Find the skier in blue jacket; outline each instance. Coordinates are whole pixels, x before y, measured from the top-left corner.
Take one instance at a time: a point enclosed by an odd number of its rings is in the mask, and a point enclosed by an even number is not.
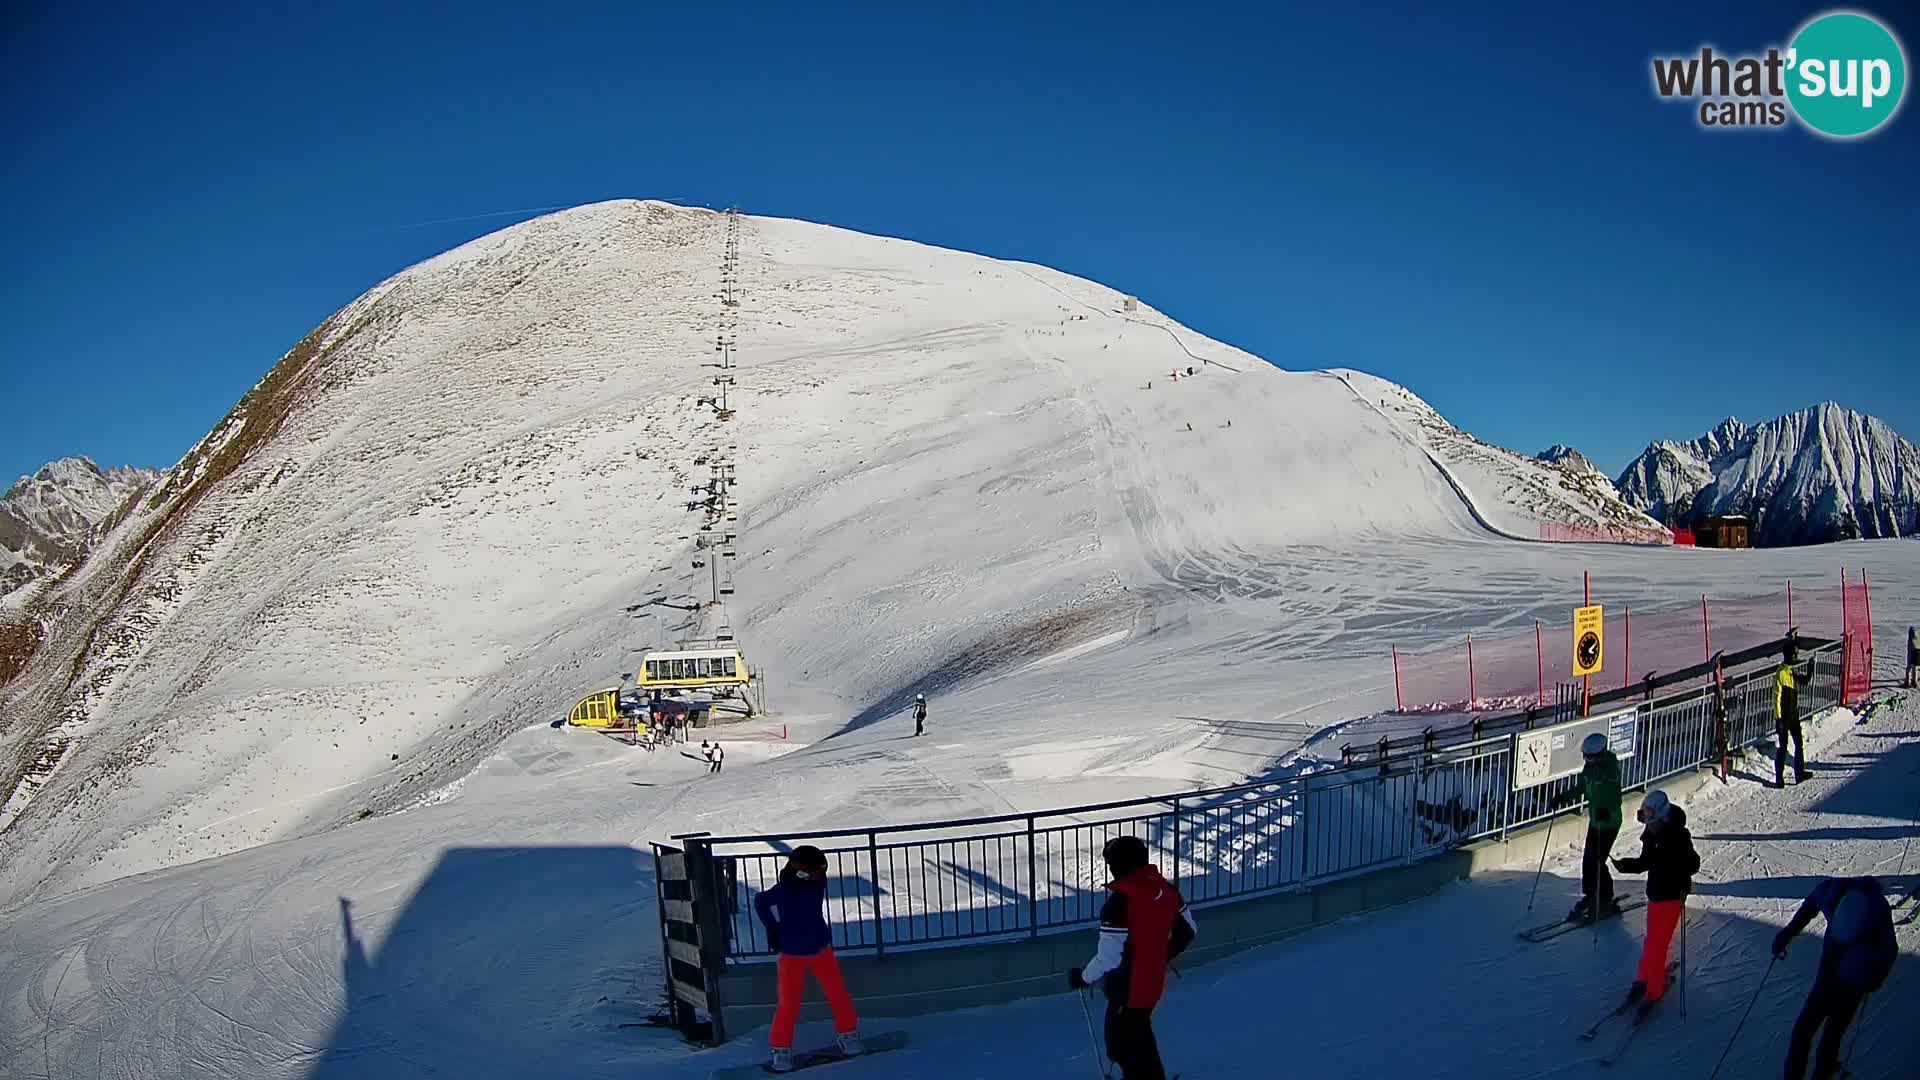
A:
[[[828,862],[824,852],[810,844],[794,848],[777,884],[754,897],[754,906],[771,948],[777,955],[777,1002],[770,1033],[771,1057],[767,1068],[777,1073],[793,1070],[792,1044],[808,974],[821,984],[830,1008],[841,1055],[858,1055],[864,1050],[857,1032],[857,1013],[847,989],[831,943],[831,932],[825,908]]]
[[[1786,1080],[1803,1080],[1809,1049],[1816,1030],[1822,1033],[1813,1071],[1814,1080],[1825,1080],[1837,1074],[1841,1040],[1865,997],[1881,987],[1891,971],[1898,953],[1890,909],[1879,882],[1873,877],[1827,878],[1816,886],[1787,926],[1773,939],[1774,956],[1783,958],[1790,942],[1810,921],[1816,911],[1825,916],[1827,929],[1818,972],[1805,1004],[1793,1028],[1785,1069]]]

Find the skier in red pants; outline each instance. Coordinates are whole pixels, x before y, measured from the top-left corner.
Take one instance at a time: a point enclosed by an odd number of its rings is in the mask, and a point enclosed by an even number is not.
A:
[[[1699,871],[1700,861],[1687,828],[1685,811],[1670,802],[1664,791],[1650,790],[1636,816],[1645,825],[1640,856],[1613,860],[1616,870],[1628,874],[1647,873],[1647,933],[1636,978],[1627,995],[1627,1004],[1640,1003],[1643,1012],[1663,996],[1667,988],[1667,958],[1672,938],[1684,914],[1684,899],[1691,891],[1693,875]]]
[[[841,1053],[853,1057],[864,1050],[857,1034],[857,1014],[844,982],[831,942],[831,935],[825,912],[827,860],[823,852],[809,844],[794,848],[778,884],[754,897],[755,910],[766,932],[769,945],[777,954],[777,1003],[770,1034],[771,1057],[768,1067],[773,1072],[791,1072],[794,1031],[802,1003],[806,976],[812,973],[827,997]]]

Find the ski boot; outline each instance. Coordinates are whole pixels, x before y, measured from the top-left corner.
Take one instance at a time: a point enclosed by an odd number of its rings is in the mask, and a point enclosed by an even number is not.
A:
[[[1642,981],[1636,980],[1631,986],[1621,1007],[1622,1012],[1629,1007],[1642,1002],[1645,998],[1647,990],[1646,984]]]
[[[1566,917],[1564,921],[1572,923],[1577,922],[1591,922],[1594,918],[1591,898],[1584,897],[1577,901]]]
[[[864,1046],[856,1031],[837,1035],[837,1044],[840,1051],[844,1056],[852,1057],[861,1055],[864,1051]]]
[[[794,1071],[792,1048],[773,1048],[767,1068],[773,1073],[782,1073]]]

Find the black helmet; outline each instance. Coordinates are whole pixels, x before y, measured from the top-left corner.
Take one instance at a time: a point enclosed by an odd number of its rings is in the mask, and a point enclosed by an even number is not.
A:
[[[1103,849],[1102,855],[1115,879],[1122,877],[1148,864],[1148,851],[1146,845],[1138,838],[1128,834],[1109,840]]]

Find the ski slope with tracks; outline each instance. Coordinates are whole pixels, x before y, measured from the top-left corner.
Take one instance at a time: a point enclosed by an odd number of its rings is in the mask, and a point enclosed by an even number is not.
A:
[[[685,831],[859,826],[1116,799],[1260,775],[1290,760],[1322,732],[1392,705],[1387,650],[1531,629],[1531,619],[1564,620],[1590,570],[1598,598],[1652,615],[1832,577],[1838,560],[1871,570],[1883,643],[1920,600],[1920,547],[1904,541],[1738,554],[1520,543],[1484,529],[1419,437],[1331,373],[1285,371],[1186,329],[1110,289],[1046,269],[788,221],[744,219],[737,318],[720,309],[722,217],[658,204],[619,202],[518,225],[397,275],[329,321],[275,400],[249,398],[66,583],[75,601],[0,704],[10,754],[59,736],[73,747],[0,839],[0,1073],[25,1076],[367,1077],[688,1076],[754,1052],[751,1041],[697,1056],[659,1033],[620,1027],[648,1009],[661,972],[646,841]],[[725,617],[770,686],[777,719],[725,730],[727,771],[546,725],[581,693],[612,680],[640,650],[692,631],[646,601],[702,594],[685,494],[720,451],[736,461],[739,544]],[[1344,952],[1382,932],[1418,958],[1475,910],[1503,944],[1510,894],[1477,886],[1262,954],[1205,970],[1221,1001],[1283,1001],[1329,1062],[1377,1042],[1377,1003],[1326,991],[1359,991],[1330,954],[1287,953],[1325,939]],[[1082,1036],[1063,998],[916,1024],[917,1050],[855,1066],[870,1075],[1054,1075]],[[1504,1029],[1514,974],[1479,953],[1462,961],[1488,1002],[1472,1014]],[[1541,510],[1456,469],[1480,514],[1517,530]],[[702,406],[721,332],[739,355],[730,422]],[[1435,975],[1422,1007],[1442,1026],[1474,1004]],[[929,737],[909,741],[899,715],[919,690],[933,699]],[[977,1033],[999,1023],[1035,1065],[1021,1074]],[[1178,994],[1163,1026],[1207,1034]],[[1219,1042],[1223,1065],[1255,1048]]]

